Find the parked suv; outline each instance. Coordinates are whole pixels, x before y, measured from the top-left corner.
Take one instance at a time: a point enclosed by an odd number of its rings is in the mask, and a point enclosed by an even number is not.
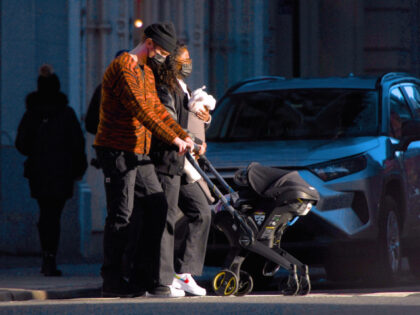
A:
[[[279,77],[257,77],[239,83],[230,88],[218,103],[207,136],[208,145],[207,156],[224,178],[231,183],[234,172],[254,161],[267,166],[297,170],[304,179],[319,191],[321,199],[308,216],[301,218],[293,227],[288,229],[282,241],[283,247],[290,251],[305,263],[324,265],[330,279],[341,279],[368,276],[379,279],[391,279],[397,275],[401,265],[401,257],[408,256],[412,270],[415,274],[420,275],[420,140],[420,85],[420,79],[403,73],[389,73],[379,77],[343,77],[296,79],[286,79]]]

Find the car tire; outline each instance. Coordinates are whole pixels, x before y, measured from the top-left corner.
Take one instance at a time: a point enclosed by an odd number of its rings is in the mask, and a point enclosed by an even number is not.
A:
[[[366,267],[365,279],[376,284],[392,284],[397,278],[401,268],[401,224],[397,204],[392,196],[385,196],[382,203],[381,212],[379,219],[379,235],[377,243],[377,259]]]

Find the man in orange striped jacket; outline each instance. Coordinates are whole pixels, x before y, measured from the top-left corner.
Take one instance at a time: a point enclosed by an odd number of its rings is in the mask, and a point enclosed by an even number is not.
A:
[[[153,73],[147,64],[151,62],[163,62],[176,46],[176,37],[173,23],[156,23],[145,28],[143,41],[131,51],[122,54],[111,62],[104,75],[102,83],[102,93],[100,109],[100,120],[94,144],[99,162],[104,174],[107,203],[107,215],[104,232],[104,260],[101,273],[103,279],[102,294],[109,297],[126,297],[142,295],[146,289],[151,294],[162,296],[178,296],[185,292],[157,283],[160,243],[166,220],[167,203],[153,165],[148,155],[150,147],[152,134],[163,141],[176,146],[181,155],[193,147],[193,143],[186,132],[176,123],[161,103],[157,95]],[[140,230],[140,226],[132,226],[138,222],[145,228],[142,234],[147,236],[147,245],[143,239],[142,250],[146,260],[140,253],[129,255],[142,258],[141,264],[137,259],[129,282],[122,276],[122,262],[129,238],[128,229]],[[131,220],[134,211],[142,220]]]

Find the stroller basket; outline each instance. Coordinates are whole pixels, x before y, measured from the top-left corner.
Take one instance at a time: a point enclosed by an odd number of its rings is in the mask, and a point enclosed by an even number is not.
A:
[[[282,292],[287,295],[308,294],[311,288],[308,267],[280,247],[280,239],[286,228],[298,218],[307,214],[313,205],[319,201],[319,193],[304,181],[296,171],[288,171],[266,167],[254,162],[249,165],[246,169],[238,171],[235,175],[235,182],[243,187],[235,192],[221,176],[205,156],[200,157],[206,166],[229,194],[227,199],[201,168],[191,154],[187,152],[186,156],[188,160],[196,169],[207,183],[210,189],[219,200],[218,208],[224,210],[217,213],[214,220],[216,227],[224,233],[229,241],[230,247],[226,267],[214,277],[212,284],[216,294],[221,296],[234,295],[240,296],[250,293],[253,288],[253,280],[251,276],[240,268],[248,253],[252,252],[264,257],[267,261],[262,273],[267,276],[272,275],[281,267],[289,271],[289,275],[286,287]],[[264,213],[259,209],[265,209]]]

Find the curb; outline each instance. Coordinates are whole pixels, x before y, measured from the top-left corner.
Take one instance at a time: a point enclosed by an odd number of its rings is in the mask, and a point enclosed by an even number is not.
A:
[[[58,290],[54,289],[50,290],[38,290],[16,289],[4,289],[0,288],[0,302],[15,301],[39,300],[60,299],[87,298],[101,297],[101,287],[96,287],[94,288],[90,287],[88,288],[84,288],[64,289]]]

